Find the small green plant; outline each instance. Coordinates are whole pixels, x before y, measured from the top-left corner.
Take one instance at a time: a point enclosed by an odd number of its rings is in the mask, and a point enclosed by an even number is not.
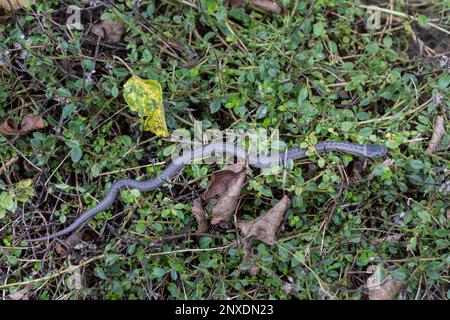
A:
[[[8,16],[10,23],[0,25],[0,125],[7,116],[19,120],[26,114],[43,114],[47,128],[16,137],[0,135],[0,273],[6,275],[0,283],[0,289],[11,295],[30,283],[32,298],[131,299],[259,299],[318,298],[365,299],[369,268],[376,265],[395,280],[402,281],[401,299],[449,299],[449,196],[437,189],[448,178],[450,134],[448,123],[450,73],[439,59],[448,34],[430,25],[426,17],[444,15],[446,3],[420,5],[416,21],[396,15],[392,23],[375,32],[366,30],[367,11],[356,2],[316,1],[311,9],[308,1],[276,1],[285,7],[284,15],[269,14],[246,7],[228,7],[226,1],[210,0],[175,2],[163,0],[156,5],[153,1],[122,1],[93,14],[93,24],[110,18],[126,23],[126,31],[119,43],[109,43],[88,32],[90,19],[82,20],[83,28],[68,30],[62,13],[65,5],[59,1],[42,1]],[[125,176],[143,180],[157,175],[166,166],[174,144],[143,130],[138,114],[129,110],[123,97],[123,85],[133,75],[113,56],[118,56],[141,78],[157,81],[162,87],[168,132],[183,128],[194,134],[193,120],[202,120],[205,129],[278,129],[286,147],[308,147],[308,157],[268,176],[252,170],[242,191],[236,220],[256,218],[285,193],[289,195],[292,203],[274,246],[258,243],[249,257],[233,225],[227,232],[196,235],[196,223],[190,202],[206,189],[209,174],[221,166],[197,164],[185,168],[181,174],[158,190],[146,194],[125,189],[115,207],[98,215],[83,230],[83,244],[70,249],[32,250],[21,240],[58,229],[101,200],[114,181]],[[323,139],[386,145],[390,162],[366,160],[336,153],[317,154],[312,147]],[[438,152],[426,152],[437,116],[447,117]],[[415,35],[437,54],[432,58],[422,58],[410,30],[423,30]],[[394,1],[391,11],[404,12],[402,1]]]

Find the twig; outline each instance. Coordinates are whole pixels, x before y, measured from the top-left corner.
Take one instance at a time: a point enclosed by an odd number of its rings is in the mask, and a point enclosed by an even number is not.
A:
[[[14,157],[10,159],[1,167],[0,168],[0,175],[4,173],[10,166],[19,160],[19,157]]]

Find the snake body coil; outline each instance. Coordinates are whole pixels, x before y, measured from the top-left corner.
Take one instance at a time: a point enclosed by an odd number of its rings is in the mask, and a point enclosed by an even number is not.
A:
[[[249,164],[257,168],[263,168],[270,167],[277,164],[284,165],[287,160],[296,160],[305,157],[307,149],[301,148],[292,148],[281,154],[276,156],[266,156],[259,154],[250,153],[239,147],[220,142],[207,145],[201,146],[177,158],[158,176],[152,180],[142,181],[138,181],[130,179],[121,179],[114,183],[108,193],[103,200],[94,207],[85,212],[70,225],[64,229],[44,237],[25,240],[28,242],[32,242],[48,240],[65,235],[74,231],[91,219],[98,213],[104,211],[112,205],[119,191],[125,188],[132,189],[136,189],[142,192],[154,190],[165,183],[185,166],[189,164],[196,159],[204,158],[213,154],[225,154],[237,157],[239,159],[243,159],[247,158]],[[377,145],[360,145],[351,143],[330,141],[318,142],[315,148],[318,153],[332,151],[338,151],[365,157],[372,158],[381,157],[387,154],[387,148]]]

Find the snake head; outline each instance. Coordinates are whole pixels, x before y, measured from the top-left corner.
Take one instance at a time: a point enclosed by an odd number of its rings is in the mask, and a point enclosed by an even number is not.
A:
[[[383,156],[387,155],[388,151],[387,148],[384,147],[379,145],[369,144],[365,146],[365,149],[366,157],[373,158],[383,157]]]

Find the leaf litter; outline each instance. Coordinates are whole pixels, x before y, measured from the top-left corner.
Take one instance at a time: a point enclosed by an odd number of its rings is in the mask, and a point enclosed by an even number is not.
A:
[[[42,115],[34,115],[30,114],[23,117],[20,123],[20,127],[17,123],[13,118],[9,117],[3,120],[0,124],[0,134],[4,136],[10,136],[25,135],[31,132],[36,131],[42,129],[46,127],[46,125],[43,119]]]
[[[403,285],[403,281],[396,280],[389,274],[384,276],[380,265],[376,266],[371,266],[369,270],[373,270],[373,274],[367,279],[366,286],[368,290],[368,295],[370,300],[392,300],[396,297],[400,290]]]
[[[203,206],[203,202],[210,203],[214,197],[219,196],[219,199],[212,209],[211,221],[211,225],[218,225],[223,229],[227,228],[233,214],[236,210],[241,191],[244,185],[247,171],[247,161],[244,163],[239,163],[227,166],[223,169],[212,174],[207,190],[203,193],[201,197],[194,200],[192,207],[192,212],[198,223],[197,232],[204,233],[208,231],[210,226],[207,220],[207,215]],[[258,240],[269,245],[273,245],[276,240],[276,234],[284,218],[285,214],[290,207],[290,201],[289,197],[285,195],[278,203],[264,214],[255,219],[247,221],[241,221],[236,224],[238,228],[244,237],[244,242],[243,247],[245,251],[244,261],[250,261],[252,245],[254,239]],[[252,261],[253,265],[248,271],[253,275],[257,274],[260,268]]]
[[[289,197],[285,195],[277,204],[263,215],[253,220],[247,221],[241,221],[237,224],[242,233],[246,239],[251,239],[253,238],[272,246],[276,240],[276,234],[278,229],[280,225],[283,220],[285,214],[290,206],[290,202]]]

